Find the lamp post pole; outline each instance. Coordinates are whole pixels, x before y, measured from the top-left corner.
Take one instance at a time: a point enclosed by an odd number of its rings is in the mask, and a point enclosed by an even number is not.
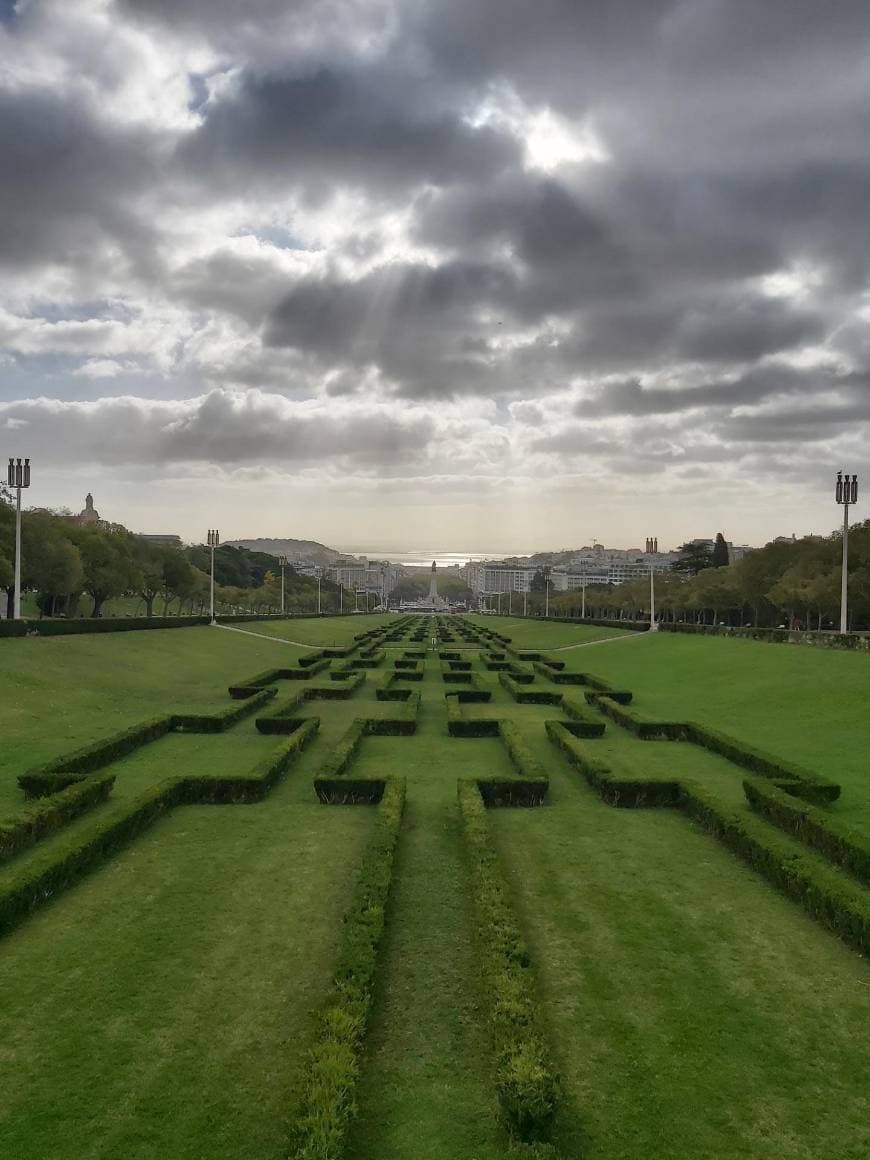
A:
[[[210,588],[210,625],[217,625],[215,614],[215,550],[220,542],[218,529],[208,529],[207,542],[210,549],[211,561]]]
[[[317,613],[319,617],[321,614],[321,576],[318,575],[317,582]]]
[[[511,616],[512,614],[512,588],[508,591],[509,600],[509,604],[508,615]]]
[[[287,563],[287,557],[282,554],[279,558],[279,562],[281,573],[281,599],[280,610],[283,615],[285,612],[285,570]]]
[[[585,589],[586,585],[585,576],[581,578],[581,619],[585,619],[586,613],[586,604]]]
[[[848,587],[848,542],[849,520],[849,505],[857,502],[858,490],[858,478],[855,473],[850,477],[849,473],[838,472],[835,490],[836,503],[843,505],[844,511],[842,563],[840,626],[840,634],[846,635],[848,628],[848,611],[847,607]]]
[[[549,614],[549,597],[550,579],[548,574],[546,578],[545,603],[545,618],[548,618]]]
[[[14,460],[10,457],[8,467],[8,485],[16,489],[16,518],[15,541],[14,582],[14,596],[13,615],[16,620],[21,620],[21,489],[30,487],[30,462],[29,458]]]
[[[525,617],[527,614],[527,599],[528,593],[527,589],[524,589],[523,594],[523,616]]]
[[[652,560],[650,560],[650,631],[653,632],[657,631],[659,626],[656,620],[655,609],[654,565]],[[650,540],[651,545],[654,541]]]

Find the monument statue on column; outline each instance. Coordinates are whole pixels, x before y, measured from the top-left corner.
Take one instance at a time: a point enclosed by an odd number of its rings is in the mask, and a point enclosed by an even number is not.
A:
[[[431,573],[429,593],[429,600],[434,608],[438,603],[437,578],[436,569],[436,563],[434,560],[431,567]]]

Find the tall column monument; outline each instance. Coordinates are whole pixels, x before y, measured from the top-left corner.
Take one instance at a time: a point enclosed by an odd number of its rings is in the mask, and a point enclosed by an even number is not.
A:
[[[433,606],[437,606],[438,600],[436,562],[433,561],[431,569],[431,573],[429,593],[429,600]]]

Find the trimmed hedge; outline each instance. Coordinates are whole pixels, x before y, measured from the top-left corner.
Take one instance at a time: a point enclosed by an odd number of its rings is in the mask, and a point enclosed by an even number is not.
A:
[[[561,704],[563,697],[561,693],[548,690],[535,689],[531,690],[523,688],[509,673],[504,671],[499,673],[499,680],[502,686],[507,690],[517,703],[532,704],[546,704],[557,705]]]
[[[27,806],[17,816],[0,820],[0,863],[6,862],[46,837],[59,831],[70,822],[109,798],[116,776],[109,773],[98,773],[73,784],[61,791]]]
[[[408,690],[400,716],[392,718],[356,718],[340,739],[323,763],[314,779],[314,786],[318,799],[325,804],[368,804],[380,801],[388,778],[356,778],[348,773],[364,738],[371,735],[404,736],[415,734],[420,701],[420,692]]]
[[[18,637],[27,635],[50,636],[59,636],[161,629],[170,629],[203,626],[211,624],[210,616],[151,616],[110,617],[102,618],[45,618],[14,621],[0,620],[0,637]],[[218,615],[219,624],[227,624],[310,618],[318,614],[263,614],[240,614],[236,615]]]
[[[471,693],[471,690],[456,690],[445,694],[447,712],[448,734],[455,737],[499,737],[499,720],[495,718],[490,719],[482,718],[465,719],[461,706],[464,700],[463,694]]]
[[[866,885],[870,886],[870,839],[845,825],[840,820],[809,804],[796,801],[794,797],[775,786],[757,779],[744,779],[743,786],[747,800],[752,808],[769,822],[817,851],[831,863],[842,868]]]
[[[554,683],[561,684],[582,685],[586,683],[585,675],[581,673],[565,672],[558,668],[548,666],[547,662],[533,662],[532,667],[537,674]]]
[[[852,651],[870,651],[870,634],[842,634],[832,631],[803,631],[786,629],[700,625],[685,623],[659,623],[659,630],[665,632],[711,636],[720,636],[774,643],[806,645]]]
[[[317,673],[328,668],[330,664],[329,660],[322,658],[307,667],[291,668],[272,668],[229,687],[228,692],[230,696],[236,699],[243,699],[250,696],[258,689],[274,683],[280,680],[308,680]]]
[[[165,716],[145,721],[102,740],[57,758],[53,761],[19,776],[18,783],[27,798],[44,797],[58,792],[81,780],[87,775],[111,763],[145,745],[169,733],[173,727],[173,716]]]
[[[216,714],[175,714],[172,718],[172,727],[174,731],[196,733],[217,733],[224,732],[274,698],[278,691],[273,687],[265,687],[244,700],[241,704],[230,707]]]
[[[620,777],[604,765],[589,758],[565,726],[558,722],[546,722],[547,733],[604,799],[613,805],[629,807],[650,806],[678,807],[784,893],[800,903],[808,913],[861,953],[870,953],[870,899],[862,887],[843,876],[814,854],[800,849],[792,839],[775,831],[761,818],[724,805],[705,787],[690,780],[659,781]]]
[[[320,1015],[316,1042],[308,1057],[302,1104],[292,1129],[290,1153],[295,1160],[342,1160],[348,1128],[356,1111],[355,1090],[361,1067],[361,1056],[374,994],[379,953],[405,799],[405,779],[387,779],[373,834],[366,849],[350,908],[344,918],[338,962],[329,996]]]
[[[547,781],[547,776],[543,766],[532,753],[514,722],[510,720],[499,720],[499,735],[518,774],[523,778]]]
[[[457,788],[465,849],[471,874],[476,917],[489,1003],[489,1021],[495,1049],[496,1093],[507,1130],[514,1140],[530,1144],[547,1142],[551,1136],[559,1091],[559,1080],[544,1036],[537,1007],[530,958],[515,915],[505,877],[492,844],[488,821],[479,791],[473,782],[460,781]]]
[[[680,783],[675,780],[654,780],[647,778],[625,778],[613,773],[606,765],[592,758],[579,744],[576,735],[569,724],[557,721],[546,721],[545,728],[550,740],[564,752],[569,761],[596,790],[605,801],[614,806],[633,808],[654,806],[658,807],[679,805],[680,800]]]
[[[575,736],[589,738],[602,737],[605,732],[605,722],[598,716],[590,713],[585,703],[579,702],[566,695],[562,697],[561,706],[562,711],[570,720],[569,729]]]
[[[767,822],[751,813],[741,813],[723,806],[702,786],[687,781],[682,787],[681,805],[689,816],[722,842],[786,895],[799,903],[811,917],[835,933],[846,943],[862,954],[870,954],[870,898],[864,888],[845,876],[811,851],[797,848],[793,839],[772,829]]]
[[[39,852],[27,865],[11,875],[0,895],[0,933],[8,931],[37,907],[67,889],[178,804],[219,804],[261,801],[317,731],[320,722],[312,720],[306,722],[287,742],[247,774],[234,777],[169,778],[105,817],[97,817],[89,828],[69,834],[59,851],[55,844]]]

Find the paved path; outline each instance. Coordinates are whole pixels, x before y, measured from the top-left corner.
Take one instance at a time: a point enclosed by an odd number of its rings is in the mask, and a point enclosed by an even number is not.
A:
[[[593,646],[617,641],[642,638],[650,635],[646,632],[625,632],[617,636],[602,638],[592,641],[581,642],[574,644],[539,649],[542,652],[554,652],[565,651]]]
[[[236,632],[280,643],[284,643],[298,647],[313,649],[328,647],[335,647],[332,645],[319,645],[306,642],[299,642],[256,632],[218,623],[216,627],[229,631]]]

